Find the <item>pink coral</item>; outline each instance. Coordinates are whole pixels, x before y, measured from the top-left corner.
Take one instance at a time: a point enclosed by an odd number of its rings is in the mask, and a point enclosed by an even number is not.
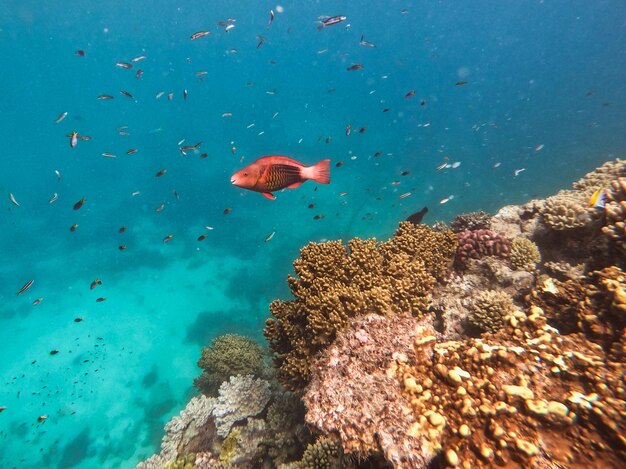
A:
[[[486,256],[495,256],[503,258],[508,258],[510,251],[510,241],[501,234],[490,230],[481,229],[477,230],[467,230],[457,233],[458,245],[455,262],[460,266],[464,266],[468,259],[479,259]]]

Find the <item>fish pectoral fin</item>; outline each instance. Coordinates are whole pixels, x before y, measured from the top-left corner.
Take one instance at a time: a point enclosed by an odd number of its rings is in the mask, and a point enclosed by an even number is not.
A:
[[[263,196],[270,200],[274,200],[277,198],[271,193],[263,192],[265,193],[262,193]]]
[[[301,181],[294,183],[286,187],[289,189],[294,189],[300,186],[303,182],[304,181]]]

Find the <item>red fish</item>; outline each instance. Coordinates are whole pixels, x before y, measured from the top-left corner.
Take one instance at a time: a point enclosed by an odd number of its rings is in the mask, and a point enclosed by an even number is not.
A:
[[[265,156],[235,173],[231,178],[231,183],[236,186],[261,193],[270,200],[276,199],[272,192],[286,188],[298,188],[304,181],[313,180],[322,184],[330,184],[330,159],[325,159],[309,167],[301,163],[285,156]]]

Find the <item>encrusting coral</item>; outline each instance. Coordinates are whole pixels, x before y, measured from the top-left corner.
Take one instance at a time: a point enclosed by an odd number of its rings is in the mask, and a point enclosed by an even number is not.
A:
[[[540,251],[535,243],[528,239],[523,237],[516,237],[511,244],[511,249],[509,257],[512,265],[516,268],[522,270],[533,271],[538,263],[541,261]]]
[[[511,298],[504,292],[492,290],[480,292],[473,300],[468,317],[468,322],[479,330],[486,332],[496,332],[503,327],[504,318],[513,311],[514,305]]]
[[[256,377],[262,376],[264,365],[264,353],[260,345],[251,339],[237,334],[225,334],[214,339],[209,347],[202,347],[201,356],[198,362],[198,366],[203,369],[202,374],[194,380],[194,385],[207,396],[217,396],[221,383],[236,375],[252,375]]]
[[[269,306],[273,317],[267,321],[264,333],[274,353],[278,379],[290,390],[301,391],[309,380],[309,365],[314,355],[333,341],[338,331],[342,330],[354,316],[369,313],[384,315],[406,313],[418,316],[426,311],[430,292],[436,281],[446,276],[456,248],[456,240],[452,231],[436,232],[425,226],[403,222],[389,241],[378,243],[374,240],[351,239],[347,248],[339,242],[311,243],[301,249],[301,257],[294,262],[295,277],[289,277],[288,282],[295,299],[291,301],[275,301]]]

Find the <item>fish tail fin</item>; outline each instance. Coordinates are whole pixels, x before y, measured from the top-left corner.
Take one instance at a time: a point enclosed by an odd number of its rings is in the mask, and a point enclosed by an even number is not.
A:
[[[325,159],[305,169],[303,176],[307,178],[315,181],[321,184],[330,184],[330,159]]]

